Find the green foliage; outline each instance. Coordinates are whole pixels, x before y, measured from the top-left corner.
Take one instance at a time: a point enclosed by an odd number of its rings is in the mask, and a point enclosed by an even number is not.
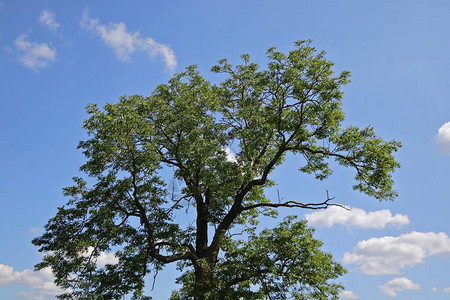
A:
[[[339,264],[333,262],[331,255],[320,250],[322,243],[313,238],[313,229],[307,227],[305,221],[296,221],[294,217],[288,217],[274,229],[265,229],[258,234],[251,233],[246,240],[234,240],[229,238],[223,241],[224,256],[220,258],[212,272],[213,283],[212,288],[208,290],[208,299],[249,299],[338,299],[337,293],[343,287],[331,281],[346,272]],[[182,289],[173,293],[171,300],[191,299],[192,295],[196,294],[195,278],[191,272],[187,272],[178,281],[184,285]]]
[[[37,268],[51,267],[56,275],[56,283],[68,291],[60,298],[87,298],[95,295],[113,299],[132,292],[135,299],[143,299],[144,276],[159,271],[168,263],[177,262],[184,274],[178,280],[184,287],[173,295],[172,299],[289,299],[323,299],[336,298],[341,286],[332,281],[345,271],[327,254],[319,250],[321,243],[312,237],[312,231],[304,223],[288,218],[274,228],[257,231],[258,218],[261,214],[275,216],[277,207],[322,208],[332,205],[329,199],[321,203],[284,202],[265,197],[264,190],[274,184],[269,175],[288,153],[300,154],[301,172],[314,173],[317,179],[324,179],[332,173],[327,161],[334,158],[339,164],[356,169],[355,189],[381,200],[395,198],[391,173],[399,166],[392,155],[401,145],[395,141],[386,142],[376,136],[372,128],[341,128],[344,115],[341,108],[342,86],[349,82],[349,72],[345,71],[334,77],[333,63],[325,59],[324,52],[317,53],[308,41],[300,41],[287,55],[272,48],[268,50],[268,68],[262,71],[246,54],[242,56],[243,64],[233,67],[224,59],[212,68],[213,73],[224,73],[226,78],[220,85],[213,85],[202,77],[194,65],[177,74],[166,84],[159,85],[149,97],[135,95],[122,97],[118,103],[105,105],[103,110],[94,105],[86,107],[90,117],[83,124],[91,138],[78,144],[88,161],[80,167],[95,183],[90,187],[82,178],[74,178],[74,186],[63,189],[68,201],[47,224],[45,233],[32,241],[46,254]],[[163,174],[173,168],[175,179],[184,182],[179,195],[174,194]],[[118,260],[104,266],[98,263],[103,253],[115,251]],[[195,220],[192,224],[182,221],[186,212]],[[228,154],[230,145],[235,151],[233,158]],[[240,237],[231,233],[240,231],[244,234]]]

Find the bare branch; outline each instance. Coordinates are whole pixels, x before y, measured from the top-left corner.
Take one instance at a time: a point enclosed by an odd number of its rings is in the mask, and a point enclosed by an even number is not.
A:
[[[317,203],[304,203],[290,200],[290,201],[283,202],[282,203],[280,198],[278,198],[279,202],[280,203],[260,203],[248,206],[242,208],[242,211],[244,211],[258,208],[263,207],[273,207],[271,208],[286,207],[291,208],[295,207],[297,208],[312,209],[316,210],[321,209],[325,209],[331,206],[336,206],[341,207],[347,210],[349,210],[348,208],[343,205],[339,204],[332,203],[328,203],[336,198],[334,197],[329,198],[328,191],[327,192],[327,198],[325,201]]]
[[[169,214],[174,208],[176,208],[183,199],[191,198],[191,196],[189,195],[185,195],[183,196],[177,200],[175,204],[165,213]],[[174,198],[173,200],[175,201]]]

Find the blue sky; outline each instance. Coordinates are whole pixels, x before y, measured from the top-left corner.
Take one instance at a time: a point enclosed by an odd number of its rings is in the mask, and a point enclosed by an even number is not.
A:
[[[324,249],[332,253],[350,272],[339,280],[347,287],[341,299],[448,299],[450,295],[450,224],[449,220],[450,120],[450,1],[356,1],[114,1],[0,1],[0,285],[0,299],[52,299],[57,291],[51,282],[51,273],[31,271],[41,257],[30,241],[39,234],[47,221],[65,201],[60,189],[70,185],[84,159],[76,145],[86,137],[80,125],[86,117],[84,107],[89,103],[115,102],[123,94],[150,94],[157,84],[164,83],[175,73],[194,63],[210,81],[218,80],[208,69],[223,57],[237,64],[241,53],[249,53],[255,61],[264,66],[266,49],[273,45],[287,52],[296,40],[312,39],[316,48],[327,51],[327,58],[335,62],[335,71],[348,70],[352,71],[352,82],[344,88],[345,125],[372,126],[382,138],[400,140],[404,146],[396,156],[403,166],[395,173],[396,188],[400,195],[394,202],[378,202],[352,190],[352,171],[338,169],[330,179],[319,183],[291,168],[297,161],[292,157],[273,174],[284,199],[316,201],[324,200],[326,189],[340,203],[354,208],[349,214],[342,210],[312,211],[282,211],[282,214],[297,214],[317,228],[315,236],[324,242]],[[176,275],[170,267],[157,278],[155,291],[148,291],[156,299],[166,299],[170,295]]]

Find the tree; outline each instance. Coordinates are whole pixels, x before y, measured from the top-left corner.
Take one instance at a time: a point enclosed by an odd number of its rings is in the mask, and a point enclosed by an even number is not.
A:
[[[218,85],[213,85],[202,77],[194,65],[177,74],[166,84],[159,85],[149,97],[123,96],[117,104],[105,104],[103,111],[94,104],[86,108],[90,116],[83,124],[91,138],[78,144],[88,161],[80,168],[91,178],[92,186],[80,178],[74,178],[74,185],[63,190],[69,200],[46,225],[44,234],[32,241],[46,254],[37,268],[52,267],[58,285],[69,291],[60,298],[86,298],[99,294],[109,299],[133,292],[136,298],[143,298],[144,277],[151,272],[156,273],[167,264],[176,262],[184,274],[177,280],[183,287],[171,295],[173,299],[334,299],[343,287],[333,281],[346,271],[330,255],[320,250],[321,243],[313,238],[311,229],[303,222],[289,216],[273,229],[262,229],[257,226],[260,215],[275,216],[279,207],[319,209],[334,205],[329,197],[323,201],[308,203],[266,198],[264,191],[276,183],[270,179],[270,173],[290,154],[296,155],[302,165],[299,171],[314,174],[320,181],[332,173],[327,161],[334,159],[341,165],[355,169],[356,189],[379,200],[389,200],[396,196],[391,175],[399,165],[392,155],[401,145],[395,141],[385,142],[377,136],[372,128],[340,127],[344,117],[341,106],[342,86],[349,82],[349,72],[345,71],[334,77],[331,63],[307,41],[299,41],[287,55],[272,48],[267,51],[268,67],[263,71],[246,55],[242,55],[243,63],[233,68],[224,58],[211,70],[227,77]],[[179,197],[172,192],[164,175],[171,168],[175,178],[183,182]],[[118,262],[101,267],[96,262],[101,253],[114,250]],[[229,153],[232,144],[236,153]]]

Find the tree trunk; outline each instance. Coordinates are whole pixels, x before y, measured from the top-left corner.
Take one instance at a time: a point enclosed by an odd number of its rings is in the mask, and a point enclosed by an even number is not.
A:
[[[210,298],[208,295],[213,289],[212,275],[213,265],[209,262],[205,260],[201,260],[201,261],[195,268],[195,300],[207,300]]]

